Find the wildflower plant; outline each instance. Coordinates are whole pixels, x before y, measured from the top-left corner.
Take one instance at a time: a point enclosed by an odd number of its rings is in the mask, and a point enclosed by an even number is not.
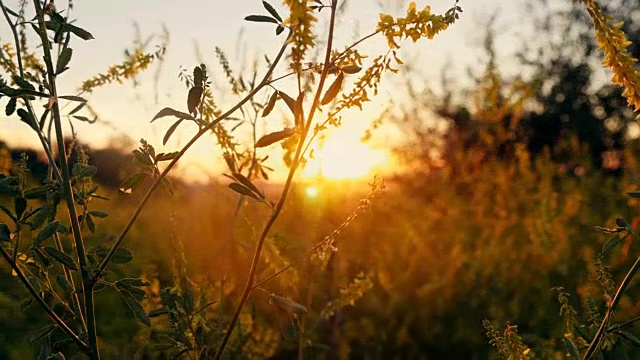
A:
[[[184,146],[174,151],[157,152],[153,144],[143,139],[133,155],[138,171],[119,186],[120,193],[128,194],[151,182],[134,211],[118,235],[101,239],[98,246],[88,241],[107,214],[98,210],[94,204],[105,199],[91,180],[98,171],[82,148],[66,141],[62,120],[65,114],[70,121],[95,121],[95,114],[84,97],[100,86],[132,79],[166,54],[163,46],[149,53],[141,42],[126,52],[126,60],[83,82],[74,95],[59,94],[58,83],[74,63],[72,43],[93,40],[93,35],[69,18],[74,4],[69,1],[65,10],[59,10],[52,0],[32,0],[33,20],[24,16],[30,2],[23,0],[15,10],[0,1],[0,7],[13,38],[0,43],[0,96],[7,116],[23,122],[37,135],[48,162],[50,176],[44,183],[31,186],[26,182],[24,169],[9,176],[0,175],[0,195],[12,199],[13,207],[0,206],[10,222],[0,224],[0,254],[29,293],[31,300],[48,315],[52,324],[34,332],[31,340],[39,342],[41,358],[61,358],[83,354],[92,359],[100,359],[98,318],[101,312],[95,305],[96,292],[104,287],[115,290],[137,320],[148,327],[152,318],[167,315],[172,330],[167,334],[172,355],[194,358],[222,358],[226,351],[237,355],[251,335],[245,328],[252,321],[245,307],[256,288],[267,292],[272,302],[292,316],[303,316],[309,309],[288,297],[268,291],[268,281],[320,250],[335,250],[339,232],[370,206],[370,202],[382,185],[377,179],[372,185],[372,192],[340,227],[307,252],[270,276],[256,280],[264,250],[273,238],[272,229],[283,209],[297,170],[303,165],[315,137],[330,126],[339,126],[343,109],[361,107],[375,94],[385,72],[395,73],[402,63],[396,52],[403,39],[430,39],[454,23],[462,10],[456,3],[443,15],[433,14],[428,6],[418,12],[416,3],[410,2],[405,18],[381,14],[375,31],[339,51],[334,41],[339,0],[284,0],[288,15],[283,17],[266,1],[262,2],[266,14],[250,15],[245,19],[259,26],[275,26],[274,35],[282,38],[282,45],[267,62],[268,68],[260,77],[256,70],[251,80],[235,76],[222,50],[217,49],[217,55],[234,94],[242,98],[227,110],[218,109],[208,67],[200,65],[180,75],[187,87],[186,109],[162,108],[150,122],[172,119],[163,139],[164,146],[179,127],[192,123],[197,129]],[[150,280],[143,277],[119,277],[112,269],[133,259],[133,253],[123,246],[132,227],[158,187],[174,192],[168,176],[185,153],[205,135],[213,135],[222,150],[220,157],[227,163],[230,190],[241,195],[236,214],[246,198],[267,206],[269,212],[257,237],[245,283],[230,315],[209,316],[213,302],[201,288],[195,289],[182,259],[175,260],[175,285],[156,291],[158,308],[149,310],[145,306],[151,299]],[[286,149],[288,174],[279,196],[270,199],[254,181],[258,178],[267,179],[270,168],[267,156],[260,155],[261,149],[280,142]],[[340,307],[351,305],[372,285],[367,276],[359,275],[341,291],[339,296],[318,312],[319,319],[326,319]],[[257,119],[269,116],[278,102],[290,110],[293,123],[259,137]],[[361,54],[357,45],[375,36],[387,38],[388,48],[367,65],[368,54]],[[253,127],[252,143],[241,145],[234,135],[234,129],[246,123]],[[309,54],[324,43],[322,59],[315,59]],[[279,83],[292,79],[297,90],[292,93]],[[38,46],[30,48],[27,40],[31,31],[35,32]],[[316,30],[320,21],[328,23],[326,35]],[[61,103],[73,104],[72,110],[63,115]],[[276,70],[285,71],[284,75],[275,77]]]

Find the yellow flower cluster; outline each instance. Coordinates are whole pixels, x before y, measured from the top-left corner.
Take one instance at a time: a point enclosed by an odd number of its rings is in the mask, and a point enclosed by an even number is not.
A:
[[[5,43],[0,46],[0,68],[4,69],[5,72],[13,75],[17,74],[17,67],[12,60],[16,55],[14,50],[10,43]]]
[[[623,22],[611,25],[609,22],[615,19],[611,16],[603,13],[595,0],[583,0],[596,30],[596,35],[598,44],[604,55],[603,65],[611,69],[613,73],[612,82],[624,88],[623,96],[627,98],[627,102],[636,111],[640,111],[640,75],[635,69],[636,59],[632,57],[627,48],[631,43],[621,29]]]
[[[382,32],[387,39],[389,47],[393,49],[400,47],[396,40],[403,38],[411,38],[414,43],[422,37],[431,39],[440,32],[446,29],[459,18],[459,13],[463,10],[456,5],[448,10],[444,15],[436,15],[431,13],[431,9],[428,5],[422,11],[417,11],[415,2],[411,2],[408,8],[406,17],[394,19],[390,14],[380,14],[380,21],[378,22],[377,31]]]
[[[135,76],[150,66],[153,61],[163,55],[163,52],[149,53],[144,53],[141,48],[136,48],[123,63],[111,66],[107,69],[106,73],[97,75],[89,79],[84,81],[80,87],[80,90],[84,92],[91,92],[96,88],[111,83],[116,82],[121,83],[125,79],[135,78]]]
[[[283,23],[282,26],[289,26],[292,32],[290,40],[292,44],[292,49],[290,55],[292,62],[291,66],[294,70],[299,71],[307,50],[314,47],[315,43],[315,39],[313,33],[313,26],[317,19],[313,14],[313,10],[308,5],[307,0],[284,0],[285,5],[289,7],[290,15]]]

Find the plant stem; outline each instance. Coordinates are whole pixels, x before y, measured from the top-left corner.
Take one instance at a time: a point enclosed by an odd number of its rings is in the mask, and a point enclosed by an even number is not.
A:
[[[607,311],[603,320],[587,350],[584,356],[585,360],[590,359],[595,353],[606,331],[609,322],[624,292],[634,276],[640,268],[640,257],[638,257],[621,283]]]
[[[66,333],[80,348],[86,351],[88,347],[51,308],[44,300],[26,277],[22,271],[17,265],[16,263],[2,247],[0,247],[0,252],[5,260],[15,272],[20,280],[25,286],[31,295],[39,304],[56,325],[58,325],[62,331]]]
[[[215,355],[214,359],[219,360],[222,356],[241,313],[243,308],[253,289],[258,263],[260,259],[262,248],[267,236],[278,217],[283,207],[293,179],[293,177],[300,162],[301,153],[304,146],[306,136],[311,126],[315,112],[319,106],[322,90],[329,71],[331,51],[333,40],[333,35],[335,23],[335,17],[338,0],[333,0],[331,8],[331,15],[325,60],[323,69],[313,103],[310,110],[307,121],[301,135],[293,162],[279,200],[267,222],[257,242],[247,280],[243,293],[234,313],[224,337]]]
[[[11,22],[9,15],[4,5],[2,0],[0,0],[0,7],[11,30],[16,46],[16,53],[19,73],[20,77],[24,78],[24,67],[22,61],[22,51],[17,31],[16,30],[16,25]],[[37,134],[42,147],[47,157],[50,166],[57,180],[61,182],[61,174],[55,163],[50,147],[39,128],[37,123],[32,125]],[[33,119],[36,119],[35,113],[31,104],[26,95],[23,99],[27,108]]]
[[[56,140],[58,148],[58,157],[62,178],[62,190],[67,205],[72,232],[80,268],[80,272],[82,280],[88,349],[86,353],[91,360],[100,360],[95,322],[94,296],[92,280],[87,261],[82,234],[79,224],[71,181],[69,167],[67,159],[57,94],[56,77],[43,11],[39,0],[33,0],[39,27],[39,31],[49,83],[51,97],[49,102],[52,117],[55,127]]]
[[[121,244],[147,202],[169,172],[176,164],[186,152],[199,138],[210,130],[221,121],[225,119],[236,111],[260,91],[264,87],[266,86],[276,66],[281,59],[288,45],[289,35],[280,50],[276,58],[259,84],[238,103],[226,112],[218,117],[197,132],[170,162],[164,170],[154,181],[134,211],[134,212],[98,268],[95,272],[92,280],[93,284],[97,281],[106,268],[111,259]]]

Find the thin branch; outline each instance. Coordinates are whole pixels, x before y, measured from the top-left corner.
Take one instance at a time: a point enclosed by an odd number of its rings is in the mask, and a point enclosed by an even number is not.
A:
[[[0,247],[0,252],[5,260],[15,272],[19,278],[31,295],[39,304],[55,324],[59,326],[61,330],[67,334],[80,348],[86,351],[88,347],[51,308],[44,300],[26,277],[22,271],[17,265],[16,263],[2,247]]]
[[[335,22],[336,11],[338,0],[334,0],[331,7],[331,14],[326,52],[324,65],[314,100],[309,113],[307,121],[301,135],[293,162],[279,200],[265,226],[257,242],[247,280],[243,293],[234,313],[224,337],[215,355],[214,359],[219,360],[222,356],[244,306],[250,295],[253,289],[258,264],[264,243],[271,229],[278,217],[283,207],[297,168],[300,162],[301,154],[305,141],[306,136],[312,123],[315,112],[319,108],[320,99],[325,81],[329,72],[331,52]]]
[[[624,292],[634,276],[640,268],[640,257],[638,257],[623,280],[618,289],[608,308],[604,318],[585,354],[583,359],[588,360],[593,356],[598,348],[604,335],[609,322]]]

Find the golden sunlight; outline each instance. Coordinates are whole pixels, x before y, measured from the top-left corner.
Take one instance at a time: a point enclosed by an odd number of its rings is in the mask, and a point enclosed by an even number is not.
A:
[[[384,167],[389,165],[389,156],[388,152],[371,148],[370,146],[361,142],[358,135],[353,132],[345,131],[338,131],[327,139],[321,144],[313,149],[313,158],[309,159],[302,174],[307,178],[314,178],[321,177],[326,179],[335,180],[358,179],[371,175],[374,171],[382,171]]]

